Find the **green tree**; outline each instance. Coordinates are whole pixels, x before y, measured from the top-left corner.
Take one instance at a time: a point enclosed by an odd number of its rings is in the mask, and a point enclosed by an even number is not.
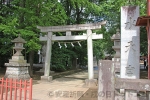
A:
[[[30,70],[32,75],[32,67],[34,56],[41,47],[41,44],[39,40],[39,37],[41,34],[36,27],[39,26],[48,26],[67,25],[87,23],[95,23],[100,21],[107,20],[107,24],[99,30],[92,31],[98,34],[103,34],[105,39],[99,40],[93,40],[94,52],[94,56],[101,60],[104,56],[104,52],[111,54],[115,53],[112,49],[113,41],[110,39],[112,35],[116,33],[116,29],[120,28],[120,7],[126,5],[140,5],[140,12],[141,16],[146,15],[146,0],[144,1],[140,0],[136,0],[136,2],[132,2],[129,4],[127,0],[123,1],[123,0],[71,0],[60,0],[60,3],[56,0],[40,0],[36,1],[26,0],[6,0],[8,1],[1,0],[0,5],[0,46],[1,46],[0,53],[0,57],[4,56],[11,57],[12,53],[12,45],[11,41],[15,38],[20,34],[27,42],[25,46],[27,52],[26,52],[29,58],[27,58],[31,65]],[[78,57],[78,63],[86,64],[87,58],[87,45],[86,41],[81,41],[82,47],[81,47],[76,44],[75,47],[71,47],[59,49],[57,42],[53,44],[52,55],[52,61],[51,63],[55,65],[59,69],[66,70],[71,68],[65,67],[66,64],[62,61],[66,56],[70,59],[69,63],[71,67]],[[141,27],[141,50],[142,54],[145,54],[145,46],[147,49],[147,45],[145,41],[146,39],[146,32],[145,28]],[[73,34],[81,34],[84,32],[73,32]],[[53,33],[58,35],[62,35],[65,33]],[[42,33],[42,36],[44,34],[46,33]],[[57,64],[54,62],[58,62]]]
[[[9,2],[6,4],[5,2],[1,2],[2,7],[0,21],[2,22],[0,25],[0,30],[2,38],[0,39],[2,47],[0,51],[1,54],[5,54],[12,51],[10,50],[13,48],[10,48],[12,45],[11,40],[18,36],[18,34],[22,34],[21,35],[27,42],[25,45],[26,50],[29,56],[28,60],[31,66],[30,69],[30,74],[32,75],[33,62],[34,56],[34,52],[35,52],[40,49],[39,34],[39,30],[35,27],[37,27],[37,25],[45,26],[46,25],[57,25],[64,24],[66,17],[63,8],[58,2],[54,1],[49,1],[37,0],[39,1],[24,0],[18,1],[20,0],[14,0],[10,2]],[[8,47],[9,49],[5,49]]]

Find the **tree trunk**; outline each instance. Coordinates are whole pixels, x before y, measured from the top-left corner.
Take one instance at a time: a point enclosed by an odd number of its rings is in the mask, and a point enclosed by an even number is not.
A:
[[[24,12],[20,12],[19,18],[20,16],[19,20],[20,26],[18,27],[23,28],[24,28],[24,24],[22,24],[24,21],[24,15],[25,13]],[[20,7],[25,8],[25,4],[26,0],[21,0],[20,3]]]
[[[72,8],[71,1],[70,0],[66,0],[66,9],[65,7],[66,11],[66,15],[68,16],[67,25],[70,25],[71,23],[71,14]]]
[[[79,7],[77,3],[75,3],[76,7],[76,24],[80,24],[80,14]]]
[[[34,51],[30,51],[29,54],[29,62],[30,64],[29,69],[29,73],[32,78],[33,74],[33,69],[34,57]]]

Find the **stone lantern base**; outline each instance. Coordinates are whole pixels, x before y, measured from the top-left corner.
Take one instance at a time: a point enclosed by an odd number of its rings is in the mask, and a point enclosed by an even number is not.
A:
[[[26,66],[7,66],[6,72],[4,78],[8,78],[17,79],[27,80],[31,78],[30,77],[28,70],[28,67]],[[10,63],[6,63],[6,65],[8,64]]]
[[[4,77],[6,78],[19,79],[27,80],[30,79],[30,76],[28,72],[28,67],[7,67],[6,72]]]
[[[116,77],[120,77],[120,70],[121,66],[120,62],[120,58],[112,58],[112,61],[114,61],[115,71],[115,75]]]

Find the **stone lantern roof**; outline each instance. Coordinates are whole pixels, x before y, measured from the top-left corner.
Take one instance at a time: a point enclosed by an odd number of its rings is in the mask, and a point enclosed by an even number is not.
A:
[[[20,34],[18,37],[11,41],[12,42],[18,43],[16,42],[21,43],[26,43],[26,41],[24,39],[20,37]]]
[[[112,36],[111,39],[114,40],[120,40],[121,39],[121,35],[120,34],[119,29],[115,30],[118,32]]]

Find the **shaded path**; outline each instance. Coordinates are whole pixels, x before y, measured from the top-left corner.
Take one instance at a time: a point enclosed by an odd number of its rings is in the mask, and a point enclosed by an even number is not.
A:
[[[33,100],[78,100],[89,88],[84,86],[84,81],[88,76],[88,72],[86,71],[81,71],[83,72],[79,72],[74,74],[68,75],[64,77],[55,79],[51,82],[48,82],[38,81],[36,85],[35,83],[33,86]]]

